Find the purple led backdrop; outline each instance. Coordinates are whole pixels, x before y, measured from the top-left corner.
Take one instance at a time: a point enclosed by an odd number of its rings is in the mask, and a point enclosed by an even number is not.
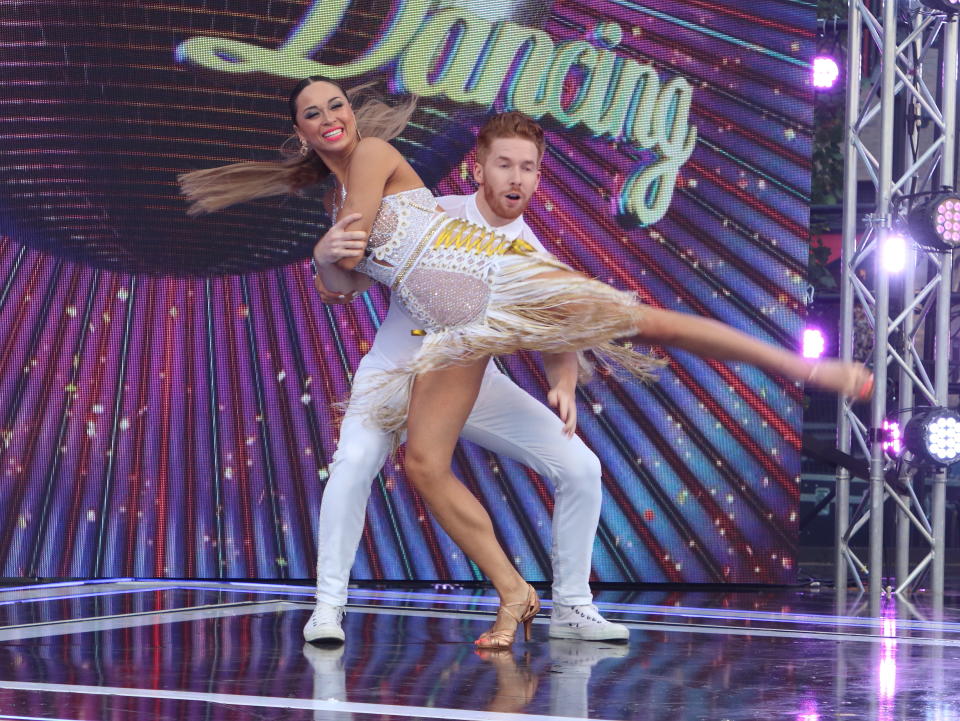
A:
[[[0,576],[107,576],[308,578],[313,574],[317,514],[337,433],[331,403],[342,398],[386,308],[386,294],[377,288],[347,307],[325,307],[312,289],[308,252],[327,222],[316,192],[282,200],[258,201],[198,220],[187,217],[175,186],[176,173],[240,159],[272,159],[290,130],[284,100],[296,77],[313,72],[340,73],[345,86],[372,79],[394,96],[414,90],[421,98],[413,123],[396,143],[438,193],[472,193],[469,172],[474,131],[489,112],[513,106],[539,116],[549,139],[541,188],[526,217],[559,258],[659,306],[716,317],[768,340],[795,348],[802,328],[812,120],[808,62],[814,51],[814,6],[805,3],[687,2],[457,2],[438,12],[427,2],[263,2],[166,4],[29,2],[0,5],[3,30],[0,153]],[[595,581],[790,582],[795,577],[801,395],[795,386],[748,367],[703,362],[677,352],[653,387],[601,379],[580,391],[580,433],[604,464],[604,509],[594,553]],[[375,481],[355,579],[474,579],[480,576],[432,521],[405,481],[399,457]],[[550,485],[511,461],[465,445],[456,456],[457,472],[488,506],[508,551],[531,581],[549,577]],[[502,359],[510,376],[541,398],[545,381],[535,356]]]

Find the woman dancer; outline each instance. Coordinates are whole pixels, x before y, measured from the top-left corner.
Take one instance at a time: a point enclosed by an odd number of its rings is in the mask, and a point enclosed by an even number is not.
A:
[[[405,367],[384,376],[372,415],[385,430],[407,430],[406,474],[444,529],[492,582],[502,602],[494,625],[477,640],[478,647],[503,648],[512,645],[517,627],[522,624],[527,638],[539,604],[535,591],[523,580],[497,542],[489,516],[481,504],[451,472],[451,460],[457,438],[476,397],[488,357],[526,349],[544,352],[548,363],[566,363],[572,352],[589,349],[600,364],[617,366],[645,379],[657,363],[629,347],[611,342],[619,337],[679,348],[704,357],[746,362],[797,381],[806,381],[862,400],[872,392],[872,376],[862,365],[832,361],[813,363],[785,350],[759,341],[714,320],[641,305],[634,296],[577,273],[547,254],[441,213],[417,173],[385,139],[398,135],[413,109],[411,103],[394,110],[378,102],[352,107],[349,94],[331,80],[313,76],[296,85],[289,99],[292,126],[300,144],[300,158],[274,163],[242,163],[181,175],[182,190],[192,201],[191,213],[211,212],[243,200],[291,192],[334,176],[337,188],[339,223],[351,228],[352,238],[337,266],[323,266],[323,283],[330,291],[344,293],[364,290],[373,278],[391,287],[407,311],[423,325],[424,345]],[[516,192],[507,192],[502,202],[521,202]]]

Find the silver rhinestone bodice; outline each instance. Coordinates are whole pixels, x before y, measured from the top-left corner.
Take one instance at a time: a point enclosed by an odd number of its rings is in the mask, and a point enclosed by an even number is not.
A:
[[[409,256],[416,251],[417,241],[428,231],[428,227],[436,214],[436,201],[428,189],[422,187],[384,196],[371,228],[365,256],[354,269],[392,288],[399,270],[410,260]],[[339,213],[339,207],[334,211],[334,223]],[[345,191],[341,196],[341,203],[345,195]]]
[[[404,309],[428,331],[460,326],[478,319],[486,309],[490,295],[490,275],[500,257],[466,251],[457,247],[437,247],[433,240],[451,219],[436,209],[436,200],[427,188],[419,188],[385,196],[371,228],[366,257],[356,266],[356,270],[392,288]]]

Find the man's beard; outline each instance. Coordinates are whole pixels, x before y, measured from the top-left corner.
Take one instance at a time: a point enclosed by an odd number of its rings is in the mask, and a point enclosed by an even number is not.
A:
[[[498,217],[513,220],[521,216],[524,212],[528,203],[522,200],[519,205],[515,209],[508,207],[504,204],[502,195],[496,193],[489,188],[489,186],[483,185],[483,194],[487,204]],[[522,199],[524,194],[518,193]]]

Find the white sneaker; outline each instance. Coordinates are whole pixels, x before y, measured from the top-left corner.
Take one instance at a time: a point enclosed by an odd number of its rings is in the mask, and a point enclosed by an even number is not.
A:
[[[626,626],[608,621],[601,616],[596,606],[592,604],[588,605],[568,606],[554,603],[550,621],[549,636],[553,638],[562,638],[583,640],[604,641],[616,640],[625,641],[629,639],[629,630]]]
[[[345,614],[344,606],[335,606],[318,601],[312,613],[303,630],[304,639],[309,642],[325,642],[337,641],[342,642],[346,639],[341,625]]]

